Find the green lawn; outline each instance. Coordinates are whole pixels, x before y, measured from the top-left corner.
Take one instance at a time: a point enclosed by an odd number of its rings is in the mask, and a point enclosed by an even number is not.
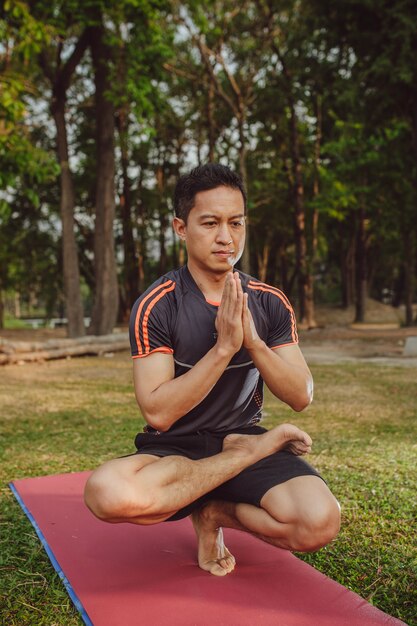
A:
[[[413,626],[417,626],[416,483],[417,449],[417,369],[347,364],[312,367],[316,385],[315,403],[302,413],[296,414],[268,394],[265,403],[265,426],[271,426],[282,421],[291,421],[309,432],[314,440],[313,452],[309,460],[318,468],[341,503],[343,516],[342,530],[333,544],[314,554],[299,556],[383,610]],[[7,486],[8,481],[23,477],[89,469],[108,459],[133,451],[133,438],[143,423],[136,406],[132,389],[130,357],[120,352],[112,358],[86,358],[2,368],[0,385],[2,510],[0,554],[1,625],[10,626],[70,626],[82,623],[32,528]]]

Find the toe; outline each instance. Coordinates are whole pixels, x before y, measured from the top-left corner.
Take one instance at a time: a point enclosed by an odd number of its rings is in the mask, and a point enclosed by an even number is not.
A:
[[[233,570],[235,566],[235,561],[233,557],[232,558],[228,557],[225,557],[219,561],[219,564],[228,572],[234,571]]]
[[[228,570],[223,567],[218,563],[214,563],[211,569],[210,568],[210,573],[217,576],[224,576],[228,574],[229,573]]]

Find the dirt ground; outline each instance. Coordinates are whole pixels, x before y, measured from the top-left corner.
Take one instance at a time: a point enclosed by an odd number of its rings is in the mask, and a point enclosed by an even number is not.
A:
[[[417,357],[404,357],[403,354],[405,342],[407,337],[417,336],[417,328],[377,329],[354,329],[347,327],[332,327],[300,331],[300,345],[308,363],[330,363],[354,361],[371,362],[389,365],[393,365],[417,367]]]

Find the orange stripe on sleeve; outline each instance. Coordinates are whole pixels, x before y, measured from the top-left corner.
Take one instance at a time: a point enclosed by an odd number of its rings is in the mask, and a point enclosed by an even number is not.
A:
[[[281,300],[288,311],[289,311],[291,320],[291,336],[294,343],[298,343],[298,337],[296,329],[295,318],[294,312],[288,300],[281,291],[275,288],[268,285],[264,288],[261,284],[250,281],[248,287],[255,290],[271,293],[277,296]]]
[[[150,352],[144,354],[136,355],[132,356],[132,359],[136,359],[145,357],[149,356],[149,355],[157,352],[167,354],[173,354],[174,351],[171,348],[162,346],[150,351]]]
[[[144,315],[142,326],[144,346],[144,351],[140,350],[139,355],[146,353],[147,355],[150,351],[150,347],[148,333],[148,321],[150,313],[152,309],[162,297],[163,297],[169,292],[175,289],[176,284],[174,283],[162,290],[159,294],[155,296],[153,300],[149,302]]]
[[[160,289],[168,285],[172,284],[173,280],[169,280],[164,283],[158,286],[151,291],[141,302],[138,308],[135,320],[135,335],[136,343],[138,350],[138,354],[142,353],[142,349],[139,334],[139,323],[141,314],[144,306],[149,299]],[[175,282],[174,285],[175,287]]]
[[[272,346],[269,348],[273,350],[288,346],[295,345],[299,342],[293,341],[290,342],[286,343],[277,345],[276,346]]]

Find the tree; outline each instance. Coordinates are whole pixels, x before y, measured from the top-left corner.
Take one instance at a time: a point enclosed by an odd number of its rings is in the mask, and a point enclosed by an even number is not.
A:
[[[115,215],[115,158],[114,153],[115,115],[114,106],[109,96],[111,86],[109,65],[112,58],[112,51],[110,46],[106,41],[104,22],[101,14],[99,24],[92,27],[90,41],[94,71],[95,89],[96,137],[96,190],[94,244],[95,290],[90,330],[91,334],[99,335],[111,333],[117,319],[119,300],[115,252],[113,226]]]
[[[65,38],[69,36],[73,39],[73,16],[70,10],[61,11],[56,18],[56,12],[48,16],[49,21],[54,21],[57,34],[51,46],[43,48],[40,57],[40,64],[51,86],[51,102],[50,107],[56,129],[56,147],[58,160],[60,168],[60,209],[62,224],[62,247],[64,290],[68,323],[67,330],[68,337],[79,337],[85,334],[83,305],[80,286],[79,258],[74,229],[74,219],[75,197],[73,181],[70,165],[66,118],[65,120],[67,93],[74,73],[88,46],[89,40],[89,28],[85,27],[77,38],[70,55],[64,63],[63,57]],[[45,8],[36,3],[35,9],[41,13],[45,20]],[[47,10],[51,8],[48,3]]]
[[[2,292],[6,289],[29,284],[22,280],[25,274],[16,268],[26,267],[33,279],[34,267],[40,267],[36,264],[26,266],[27,254],[21,260],[18,253],[23,251],[18,243],[22,242],[23,234],[18,232],[19,218],[18,206],[24,205],[27,212],[31,214],[31,232],[33,237],[34,216],[39,215],[41,185],[47,185],[56,178],[57,170],[49,146],[44,146],[36,135],[30,116],[30,100],[38,94],[32,79],[30,59],[39,52],[43,44],[51,39],[51,30],[33,17],[24,3],[10,2],[4,6],[4,13],[0,22],[0,31],[4,45],[0,58],[0,233],[0,329],[3,325],[3,309]]]

